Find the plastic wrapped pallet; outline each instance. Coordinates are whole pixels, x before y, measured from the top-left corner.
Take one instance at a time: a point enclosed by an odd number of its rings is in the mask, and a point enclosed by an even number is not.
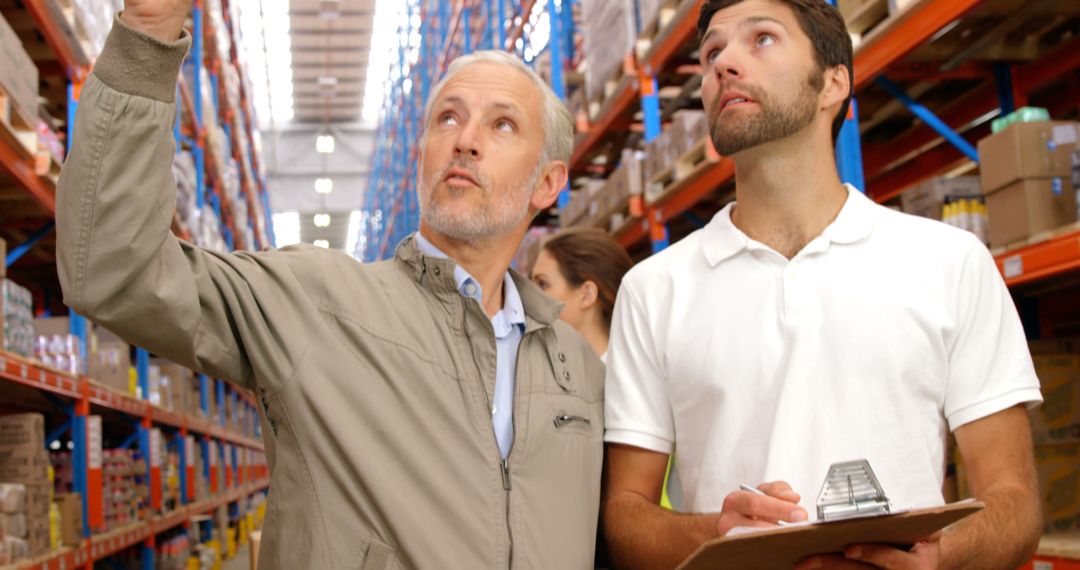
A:
[[[3,323],[3,350],[9,352],[27,357],[34,356],[35,340],[33,312],[33,298],[30,291],[9,280],[4,279],[2,285]]]
[[[584,24],[585,73],[587,98],[591,101],[603,99],[605,83],[618,75],[624,59],[633,48],[635,36],[632,0],[583,0]]]
[[[10,563],[30,557],[29,545],[25,539],[8,536],[4,536],[3,541],[5,554]]]
[[[5,536],[13,536],[19,538],[27,538],[27,521],[25,513],[2,513],[0,516],[0,531]]]

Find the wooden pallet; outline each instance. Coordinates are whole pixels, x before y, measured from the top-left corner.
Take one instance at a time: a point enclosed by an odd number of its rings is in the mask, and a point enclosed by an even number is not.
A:
[[[677,15],[682,4],[691,3],[684,0],[665,0],[652,21],[644,23],[635,43],[635,51],[639,61],[644,59],[646,55]]]
[[[37,152],[37,139],[36,120],[23,116],[14,103],[13,99],[0,87],[0,138],[22,158],[34,159]]]
[[[597,226],[608,231],[613,235],[618,235],[624,232],[631,226],[643,222],[645,209],[643,197],[639,195],[632,195],[624,198],[615,208],[608,212],[606,217],[598,220]]]
[[[645,203],[652,204],[663,201],[678,190],[685,181],[696,178],[721,159],[715,152],[709,139],[705,137],[680,156],[673,165],[652,177],[645,186]]]
[[[1080,221],[1057,228],[1037,233],[1026,238],[1014,241],[1005,245],[992,248],[991,253],[995,256],[1001,256],[1020,249],[1036,245],[1076,232],[1080,232]]]

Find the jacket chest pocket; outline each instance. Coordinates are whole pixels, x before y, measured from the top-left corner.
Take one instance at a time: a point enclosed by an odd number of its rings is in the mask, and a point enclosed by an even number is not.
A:
[[[545,424],[545,431],[552,434],[582,437],[588,439],[601,438],[603,433],[603,417],[602,408],[599,404],[587,402],[573,395],[559,395],[547,394],[537,397],[540,405],[536,406],[535,410]]]

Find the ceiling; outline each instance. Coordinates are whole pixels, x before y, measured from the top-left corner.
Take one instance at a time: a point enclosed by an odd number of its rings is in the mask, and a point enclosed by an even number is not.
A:
[[[273,212],[299,212],[301,216],[301,242],[311,243],[318,239],[327,239],[333,247],[343,248],[348,227],[348,211],[361,209],[366,188],[375,136],[374,126],[362,123],[362,110],[367,79],[370,47],[375,18],[376,0],[289,0],[289,34],[291,43],[293,119],[285,123],[277,122],[265,132],[263,149],[268,167],[267,177]],[[316,137],[333,134],[336,144],[333,154],[316,153]],[[330,227],[317,228],[310,222],[315,213],[333,213]],[[332,194],[315,193],[316,178],[330,178],[334,181]]]
[[[290,30],[292,53],[294,108],[294,122],[346,121],[360,120],[375,11],[375,0],[290,0]]]

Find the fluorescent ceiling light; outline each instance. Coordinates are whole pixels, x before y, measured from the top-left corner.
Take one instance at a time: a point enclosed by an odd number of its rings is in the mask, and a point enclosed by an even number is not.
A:
[[[316,214],[313,219],[313,222],[316,227],[323,228],[328,227],[331,223],[331,216],[328,214]]]
[[[345,252],[351,256],[358,259],[361,257],[357,251],[357,246],[359,242],[361,223],[364,214],[360,210],[355,210],[350,213],[345,241],[346,245]]]
[[[319,194],[330,194],[333,190],[333,180],[330,178],[318,178],[315,182],[315,191]]]
[[[329,243],[327,240],[323,239],[317,239],[319,240],[314,240],[313,245],[316,247],[327,249],[329,248]]]
[[[273,213],[273,220],[275,240],[275,246],[279,248],[300,243],[300,220],[298,212]]]
[[[323,154],[332,154],[335,150],[335,140],[333,135],[319,135],[316,140],[316,151]]]

